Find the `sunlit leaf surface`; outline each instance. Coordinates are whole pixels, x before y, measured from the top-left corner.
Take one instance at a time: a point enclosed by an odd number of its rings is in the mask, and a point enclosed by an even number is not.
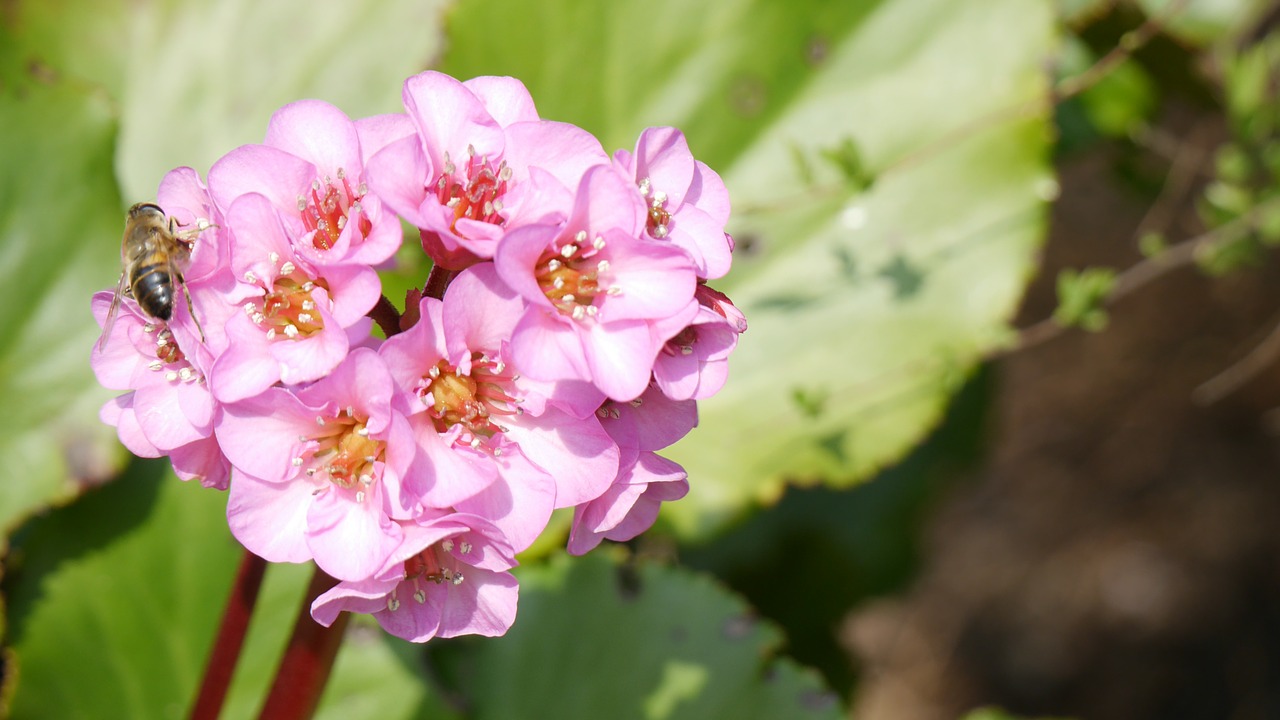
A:
[[[1051,3],[1020,0],[913,0],[843,3],[742,0],[692,5],[663,0],[597,4],[558,0],[535,3],[497,1],[461,4],[450,17],[446,69],[458,75],[513,74],[527,81],[544,117],[576,122],[601,135],[607,149],[630,146],[645,125],[674,125],[686,130],[693,153],[723,174],[734,200],[737,260],[731,276],[715,283],[746,311],[750,325],[737,350],[725,391],[701,405],[701,426],[671,453],[689,469],[692,492],[668,512],[684,531],[700,535],[755,500],[773,497],[784,480],[848,483],[865,477],[904,454],[938,419],[947,399],[980,356],[1008,339],[1006,323],[1031,272],[1044,227],[1044,202],[1056,193],[1045,156],[1050,138],[1045,63],[1054,46]],[[498,26],[523,28],[519,34],[493,32]]]

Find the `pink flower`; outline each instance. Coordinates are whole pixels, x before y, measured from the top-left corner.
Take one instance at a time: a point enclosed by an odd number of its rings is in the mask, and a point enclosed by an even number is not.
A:
[[[626,402],[607,401],[596,411],[605,430],[622,449],[624,462],[633,458],[637,452],[661,450],[673,444],[682,438],[696,426],[698,421],[696,401],[688,400],[673,400],[662,393],[655,385],[651,385],[638,397]]]
[[[687,475],[681,466],[652,452],[642,452],[636,459],[625,467],[605,494],[576,508],[567,549],[572,554],[581,555],[594,548],[604,539],[620,542],[632,539],[653,525],[663,501],[678,500],[686,495],[689,489]]]
[[[175,456],[174,465],[182,479],[199,479],[206,486],[223,488],[227,486],[229,468],[212,437],[217,406],[206,384],[203,372],[181,348],[200,349],[198,337],[190,335],[188,325],[170,327],[165,323],[146,316],[132,299],[122,299],[115,322],[103,342],[96,346],[91,357],[91,365],[101,384],[109,389],[130,391],[106,403],[100,412],[102,421],[116,427],[121,442],[134,454],[143,457]],[[92,305],[95,316],[100,324],[104,322],[114,294],[106,291],[95,294]]]
[[[606,401],[597,412],[605,429],[618,443],[621,453],[621,469],[611,485],[604,493],[576,507],[568,548],[571,553],[582,554],[595,547],[604,539],[619,541],[629,540],[650,527],[656,518],[662,502],[682,498],[688,491],[687,475],[679,465],[652,452],[670,446],[690,431],[697,423],[696,403],[692,400],[674,401],[652,385],[642,395],[628,402]]]
[[[160,183],[157,195],[157,203],[177,223],[180,230],[205,227],[192,241],[190,264],[183,270],[185,290],[191,300],[200,327],[191,331],[204,337],[197,347],[187,347],[188,352],[199,353],[203,367],[210,367],[213,360],[228,346],[224,324],[238,309],[239,289],[231,268],[230,257],[232,240],[223,210],[216,205],[195,170],[183,166],[167,173]],[[181,322],[184,315],[179,312],[173,320]]]
[[[480,517],[454,513],[425,517],[415,522],[402,523],[404,540],[377,574],[367,579],[340,583],[312,602],[312,618],[328,627],[342,611],[371,613],[385,630],[411,642],[424,642],[434,637],[452,637],[468,634],[495,636],[503,635],[514,621],[518,596],[518,584],[508,570],[516,564],[510,546],[495,527]]]
[[[496,245],[506,231],[533,222],[554,222],[567,212],[572,190],[587,167],[610,161],[596,139],[576,126],[539,119],[527,90],[517,79],[501,77],[481,77],[463,82],[430,70],[406,80],[403,90],[404,105],[418,135],[391,143],[369,162],[370,187],[395,211],[422,230],[423,246],[438,264],[456,271],[494,254]]]
[[[487,263],[473,266],[454,279],[442,300],[422,299],[418,324],[388,340],[379,348],[399,386],[419,399],[411,419],[421,450],[439,470],[435,476],[449,486],[423,489],[424,504],[476,513],[496,522],[517,550],[525,549],[543,530],[553,508],[573,506],[604,491],[617,470],[618,450],[595,417],[576,418],[537,394],[506,360],[505,341],[521,312],[522,304]]]
[[[225,403],[255,396],[278,382],[290,385],[314,381],[324,377],[347,356],[349,348],[367,336],[372,322],[365,316],[380,296],[380,279],[370,266],[357,264],[315,265],[296,252],[278,215],[266,197],[255,193],[239,196],[226,215],[235,239],[232,251],[232,267],[242,284],[235,295],[242,303],[240,312],[232,315],[226,324],[228,347],[217,359],[211,370],[211,386],[216,397]]]
[[[654,361],[667,336],[654,331],[658,325],[669,326],[671,317],[689,311],[695,287],[695,271],[687,255],[671,244],[641,237],[645,209],[636,192],[612,166],[596,166],[587,171],[578,187],[571,216],[564,224],[528,226],[511,231],[499,246],[494,263],[502,280],[524,299],[526,308],[511,338],[513,361],[531,376],[542,380],[587,379],[612,399],[628,400],[639,395],[648,384]],[[669,330],[674,335],[684,324]]]
[[[647,205],[646,232],[651,238],[668,240],[688,253],[693,260],[700,278],[715,279],[727,273],[731,262],[732,241],[725,232],[730,209],[728,192],[718,175],[691,155],[683,133],[671,127],[654,127],[642,132],[633,154],[621,149],[614,154],[614,163],[628,176],[633,178]]]
[[[726,318],[707,306],[699,305],[698,314],[685,328],[666,342],[654,365],[654,381],[666,396],[676,400],[703,399],[714,395],[723,386],[728,374],[728,356],[736,346],[739,332]]]
[[[393,382],[379,356],[370,349],[355,349],[332,373],[312,385],[293,391],[273,387],[254,397],[226,406],[215,430],[234,467],[227,510],[231,531],[245,547],[269,561],[300,562],[313,558],[319,567],[340,580],[361,580],[378,571],[402,540],[401,527],[392,520],[407,519],[418,509],[415,500],[401,492],[402,481],[413,462],[416,449],[406,419],[395,409]]]
[[[377,196],[369,195],[364,176],[364,162],[384,146],[414,131],[407,118],[400,115],[375,116],[355,123],[333,105],[317,100],[302,100],[283,107],[271,117],[264,144],[238,147],[214,164],[209,174],[212,193],[219,207],[228,208],[242,195],[254,193],[267,197],[280,216],[299,254],[313,264],[380,263],[393,256],[402,239],[399,219],[385,210]]]

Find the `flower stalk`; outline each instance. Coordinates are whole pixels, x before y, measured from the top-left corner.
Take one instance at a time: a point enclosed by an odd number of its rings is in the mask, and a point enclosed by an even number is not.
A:
[[[246,550],[239,565],[213,648],[208,659],[202,684],[189,717],[193,720],[216,720],[221,711],[239,656],[265,571],[266,561]]]

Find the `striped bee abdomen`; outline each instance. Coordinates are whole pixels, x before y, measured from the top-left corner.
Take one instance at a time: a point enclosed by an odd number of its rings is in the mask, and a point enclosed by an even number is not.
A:
[[[132,292],[141,309],[151,316],[164,321],[171,320],[174,303],[174,293],[173,280],[169,271],[169,262],[163,261],[156,263],[148,263],[139,265],[133,275],[131,285]]]

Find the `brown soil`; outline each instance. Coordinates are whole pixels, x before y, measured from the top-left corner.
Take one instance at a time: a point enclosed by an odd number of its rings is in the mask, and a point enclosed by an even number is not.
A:
[[[1110,326],[1098,335],[1073,331],[998,361],[990,456],[977,481],[947,503],[932,525],[924,569],[909,594],[856,610],[843,635],[861,667],[859,692],[851,715],[859,720],[949,720],[980,704],[997,704],[1017,713],[1070,715],[1085,719],[1280,718],[1280,442],[1265,430],[1266,410],[1280,404],[1280,361],[1235,393],[1205,406],[1192,400],[1196,388],[1240,359],[1280,323],[1280,264],[1273,258],[1264,266],[1214,280],[1189,267],[1172,271],[1113,307]],[[1133,241],[1149,205],[1116,176],[1116,150],[1112,147],[1064,161],[1043,272],[1024,301],[1021,325],[1050,315],[1054,305],[1054,278],[1061,267],[1128,266],[1140,259]],[[1176,201],[1169,236],[1176,239],[1198,232],[1188,197]],[[1202,137],[1207,149],[1219,138]]]

